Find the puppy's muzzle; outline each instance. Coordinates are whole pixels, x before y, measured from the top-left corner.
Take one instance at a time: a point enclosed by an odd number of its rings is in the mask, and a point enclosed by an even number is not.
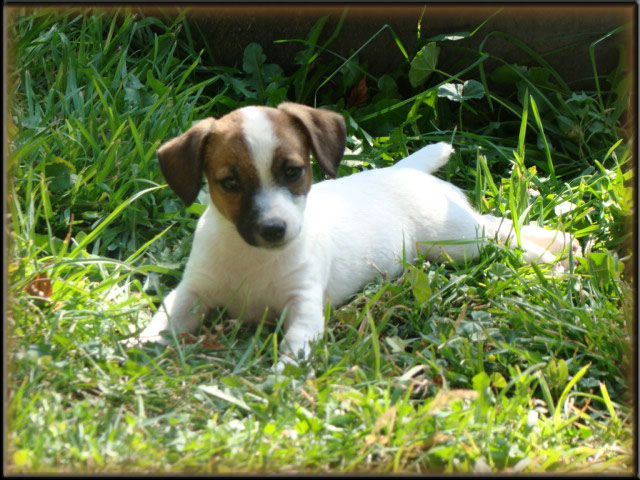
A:
[[[250,216],[247,220],[238,224],[238,230],[245,242],[254,247],[267,248],[275,248],[282,247],[292,239],[291,230],[286,220],[279,216],[262,217],[255,214]]]
[[[278,245],[284,240],[287,228],[287,224],[284,220],[277,218],[271,219],[264,222],[258,226],[258,231],[261,238],[269,245]]]
[[[260,191],[250,200],[245,209],[245,213],[236,224],[238,231],[246,242],[250,245],[263,248],[275,248],[282,247],[297,237],[301,229],[305,200],[304,196],[294,197],[288,191],[282,189],[271,191]]]

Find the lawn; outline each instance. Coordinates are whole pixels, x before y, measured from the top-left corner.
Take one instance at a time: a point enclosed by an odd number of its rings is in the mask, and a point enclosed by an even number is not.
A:
[[[545,59],[545,54],[511,36],[503,36],[522,52],[521,64],[508,63],[492,53],[488,42],[474,52],[459,46],[462,60],[453,72],[441,70],[440,48],[456,48],[465,37],[498,35],[489,22],[474,31],[434,37],[423,27],[415,49],[407,49],[387,25],[374,26],[371,39],[384,33],[399,55],[398,70],[374,77],[357,56],[368,44],[345,56],[338,55],[342,22],[330,30],[322,17],[299,43],[295,72],[286,72],[268,59],[258,39],[246,47],[236,66],[217,66],[199,30],[184,18],[154,18],[131,10],[11,9],[7,24],[9,47],[7,194],[8,269],[5,335],[7,472],[325,472],[344,473],[367,472],[586,472],[629,473],[634,472],[635,376],[632,346],[634,339],[634,119],[630,112],[631,78],[622,54],[617,69],[601,73],[595,61],[590,90],[574,90]],[[457,152],[438,175],[462,188],[480,211],[574,233],[585,253],[565,274],[555,275],[550,265],[524,264],[520,251],[491,244],[471,263],[407,265],[400,279],[381,279],[365,287],[347,306],[326,310],[327,328],[307,363],[273,376],[282,324],[247,324],[216,310],[207,317],[200,333],[171,346],[123,347],[120,341],[147,324],[163,296],[179,281],[207,192],[189,209],[167,188],[154,153],[160,144],[206,116],[218,116],[247,104],[276,105],[285,99],[336,110],[347,120],[347,152],[339,175],[390,165],[424,145],[438,141],[453,142]],[[608,41],[630,25],[601,34]]]

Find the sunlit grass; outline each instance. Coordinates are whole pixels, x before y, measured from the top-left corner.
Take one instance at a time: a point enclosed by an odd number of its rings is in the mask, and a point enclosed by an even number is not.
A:
[[[404,61],[397,71],[375,78],[354,56],[337,55],[342,21],[322,45],[317,42],[326,21],[321,18],[301,44],[300,69],[289,75],[263,57],[260,44],[250,45],[237,69],[206,64],[195,44],[196,30],[183,19],[157,19],[130,12],[15,10],[8,23],[12,57],[9,88],[9,245],[7,327],[9,472],[630,472],[633,467],[630,338],[634,339],[631,242],[632,197],[631,141],[618,133],[626,106],[624,68],[600,79],[592,92],[573,92],[540,55],[513,37],[507,38],[526,55],[527,68],[500,61],[497,69],[486,72],[485,61],[492,53],[484,47],[456,72],[441,72],[433,44],[458,40],[422,38],[415,52],[408,52],[393,32],[391,37]],[[490,244],[478,259],[468,263],[407,265],[401,279],[381,279],[365,287],[349,305],[327,312],[328,330],[307,363],[283,377],[272,376],[281,325],[242,323],[213,311],[199,335],[173,347],[123,348],[119,341],[147,323],[160,299],[177,283],[186,262],[201,202],[186,209],[165,184],[155,157],[156,147],[203,116],[222,114],[244,104],[276,104],[285,98],[340,110],[348,121],[348,150],[340,174],[388,165],[425,144],[442,140],[453,142],[457,152],[439,174],[464,189],[480,211],[573,232],[586,253],[565,276],[553,275],[550,267],[524,265],[518,252]],[[367,76],[368,99],[347,107],[346,100],[363,76]],[[472,35],[498,35],[482,28]]]

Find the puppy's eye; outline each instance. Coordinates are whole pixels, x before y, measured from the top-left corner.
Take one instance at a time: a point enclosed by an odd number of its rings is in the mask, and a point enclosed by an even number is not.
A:
[[[301,176],[303,172],[303,167],[295,166],[289,166],[284,168],[284,175],[286,180],[290,182],[292,182],[298,180]]]
[[[238,192],[240,189],[240,184],[238,180],[233,176],[229,176],[219,181],[221,188],[227,192],[233,193],[234,192]]]

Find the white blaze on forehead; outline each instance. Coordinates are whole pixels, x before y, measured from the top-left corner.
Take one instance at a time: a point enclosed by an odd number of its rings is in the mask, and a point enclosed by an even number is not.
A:
[[[272,122],[264,110],[258,107],[249,106],[242,109],[243,117],[243,130],[244,136],[261,184],[264,187],[268,187],[274,184],[271,171],[271,167],[274,154],[277,144],[277,138],[275,134]]]

